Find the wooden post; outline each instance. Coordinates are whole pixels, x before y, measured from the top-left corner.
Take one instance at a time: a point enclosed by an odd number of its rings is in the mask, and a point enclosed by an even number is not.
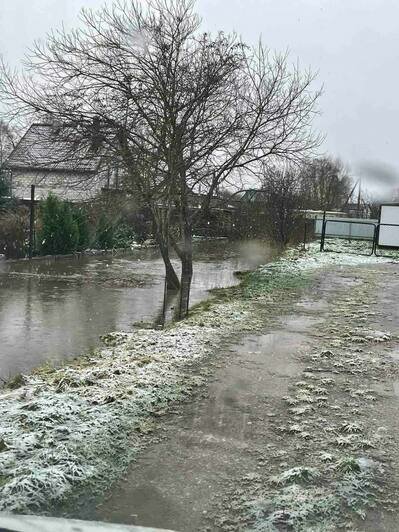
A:
[[[34,247],[34,227],[35,211],[35,207],[34,203],[35,199],[35,186],[33,183],[31,186],[30,213],[30,217],[29,234],[29,259],[31,259],[33,255]]]

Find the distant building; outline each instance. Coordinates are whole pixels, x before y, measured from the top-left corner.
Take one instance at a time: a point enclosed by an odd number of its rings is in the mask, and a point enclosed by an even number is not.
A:
[[[334,218],[342,218],[348,215],[344,212],[340,211],[328,211],[309,209],[299,209],[297,212],[304,217],[308,219],[323,219],[324,213],[327,217]]]
[[[356,203],[347,203],[344,208],[345,211],[349,216],[359,218],[369,218],[371,215],[371,208],[369,204],[363,201]]]
[[[30,199],[30,188],[33,183],[36,187],[36,199],[44,199],[50,192],[63,199],[76,202],[85,201],[94,197],[104,188],[112,188],[115,184],[116,176],[114,171],[104,165],[99,151],[94,148],[81,148],[72,138],[68,139],[68,127],[50,123],[33,123],[14,148],[6,161],[4,166],[9,176],[12,195],[21,200]]]
[[[248,189],[244,190],[241,190],[235,193],[230,198],[235,201],[252,203],[263,202],[265,201],[265,191],[262,189]]]

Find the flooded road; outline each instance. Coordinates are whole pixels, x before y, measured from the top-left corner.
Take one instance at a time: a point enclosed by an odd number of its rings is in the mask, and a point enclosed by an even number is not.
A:
[[[156,249],[137,249],[124,255],[88,256],[78,258],[52,259],[0,263],[0,378],[5,379],[20,372],[25,372],[47,361],[56,363],[99,346],[99,336],[115,330],[129,330],[139,321],[154,323],[161,316],[163,304],[164,270],[163,264]],[[229,242],[222,239],[195,244],[195,261],[191,305],[207,298],[209,289],[234,285],[238,282],[234,271],[251,269],[263,263],[270,261],[274,254],[265,242]]]

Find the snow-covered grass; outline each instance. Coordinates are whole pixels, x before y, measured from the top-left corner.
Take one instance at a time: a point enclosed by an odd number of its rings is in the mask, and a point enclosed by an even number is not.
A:
[[[291,294],[314,270],[334,265],[353,266],[364,263],[377,263],[388,259],[351,255],[344,253],[318,253],[318,244],[312,244],[306,253],[295,249],[289,250],[282,258],[247,275],[239,288],[225,290],[227,296],[215,301],[205,309],[197,309],[187,321],[175,324],[164,330],[138,330],[128,333],[114,333],[104,338],[105,347],[58,368],[44,367],[19,380],[19,388],[0,390],[0,511],[39,512],[55,506],[88,485],[94,490],[108,484],[138,453],[142,442],[141,434],[150,432],[158,416],[167,411],[169,405],[190,396],[206,379],[193,366],[208,356],[213,354],[227,341],[232,341],[235,335],[262,328],[266,316],[254,308],[255,300],[273,298],[281,302],[285,292]]]
[[[299,248],[289,248],[280,259],[259,268],[244,278],[243,285],[244,293],[252,297],[277,289],[292,289],[301,284],[303,280],[314,272],[323,268],[340,267],[353,267],[364,265],[380,264],[399,260],[399,252],[390,257],[367,256],[369,242],[337,240],[330,240],[330,244],[336,252],[319,252],[320,246],[319,242],[311,242],[305,252]]]
[[[283,397],[285,404],[279,412],[274,427],[276,439],[270,438],[268,451],[264,454],[259,453],[264,470],[257,469],[259,479],[245,485],[244,495],[237,489],[234,505],[243,509],[238,523],[245,523],[242,529],[269,532],[288,529],[297,531],[350,529],[357,530],[356,523],[365,518],[369,509],[377,504],[386,511],[392,511],[388,486],[392,480],[391,469],[386,457],[396,452],[388,428],[379,426],[380,421],[374,406],[381,398],[372,387],[376,380],[380,386],[397,371],[384,357],[388,349],[396,349],[398,336],[391,332],[374,330],[375,320],[386,317],[377,310],[378,276],[374,275],[376,268],[366,269],[355,273],[353,267],[357,265],[385,263],[387,259],[355,256],[347,253],[333,254],[329,253],[317,254],[313,244],[308,255],[297,257],[293,251],[293,260],[287,267],[304,273],[333,265],[353,268],[344,270],[344,278],[352,278],[355,282],[350,290],[334,284],[334,276],[329,277],[338,292],[330,291],[328,318],[318,328],[311,350],[298,356],[306,365],[298,380],[289,386],[289,395]]]
[[[122,463],[133,457],[139,445],[139,433],[152,430],[147,420],[151,414],[160,413],[170,402],[182,399],[201,383],[203,379],[188,374],[185,364],[203,356],[207,352],[209,331],[192,326],[189,330],[175,330],[158,332],[141,330],[129,335],[111,335],[106,339],[114,345],[59,369],[42,371],[25,378],[26,384],[16,390],[2,393],[0,407],[0,510],[29,511],[35,506],[46,506],[69,495],[72,488],[82,482],[101,481],[112,464],[116,467],[115,458]],[[201,334],[202,342],[197,341]]]
[[[248,530],[255,532],[276,532],[289,529],[300,532],[311,531],[327,532],[345,528],[337,525],[343,513],[343,500],[347,500],[347,505],[352,506],[353,511],[364,518],[361,506],[362,500],[367,500],[374,488],[370,475],[367,471],[347,472],[339,484],[327,487],[315,484],[305,487],[297,483],[289,484],[271,495],[267,499],[260,497],[252,501],[248,505],[254,524]]]

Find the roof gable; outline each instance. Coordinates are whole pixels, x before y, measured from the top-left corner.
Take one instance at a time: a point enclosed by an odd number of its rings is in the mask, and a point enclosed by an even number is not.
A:
[[[73,140],[72,129],[67,126],[58,126],[48,123],[34,123],[29,128],[17,144],[6,161],[6,166],[11,169],[16,168],[22,168],[36,170],[45,170],[62,171],[84,173],[93,173],[97,171],[100,163],[100,156],[95,152],[86,147],[88,146],[83,147]]]

